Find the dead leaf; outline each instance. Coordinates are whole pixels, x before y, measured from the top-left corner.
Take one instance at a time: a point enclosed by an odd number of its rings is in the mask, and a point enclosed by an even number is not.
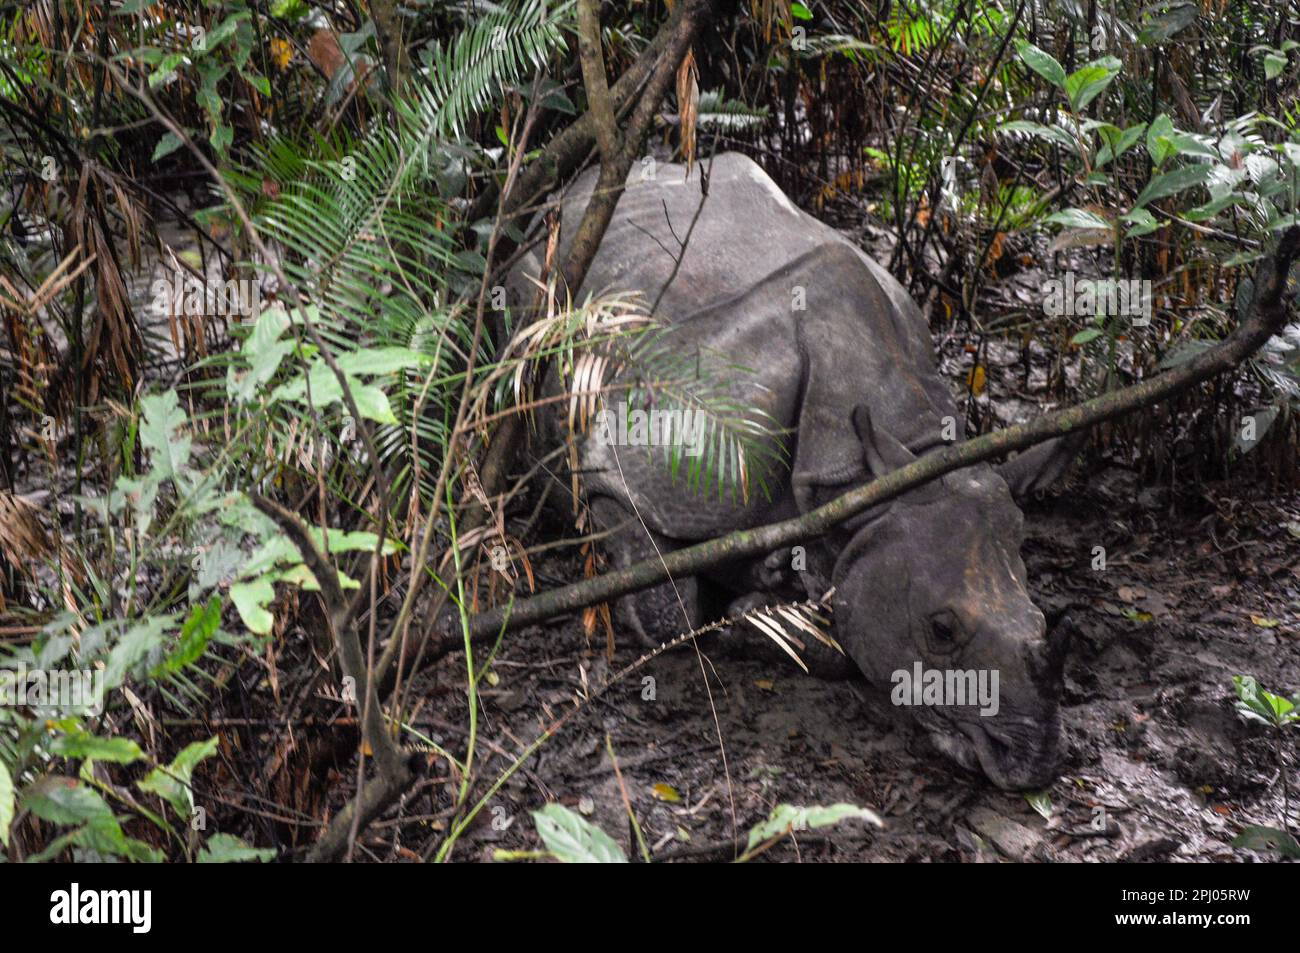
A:
[[[698,113],[699,90],[698,85],[698,71],[692,48],[682,60],[676,75],[676,87],[680,124],[681,148],[682,154],[686,161],[688,177],[694,162],[696,151],[696,125]]]
[[[680,793],[672,786],[666,783],[660,782],[652,786],[652,793],[655,798],[666,803],[680,803],[682,800]]]

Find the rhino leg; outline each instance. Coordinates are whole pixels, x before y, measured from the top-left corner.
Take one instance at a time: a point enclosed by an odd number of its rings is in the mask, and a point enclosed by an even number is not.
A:
[[[621,598],[615,602],[614,615],[618,628],[631,632],[642,647],[653,648],[701,625],[703,620],[698,579],[693,576],[674,580]],[[634,521],[617,529],[604,543],[616,571],[646,559],[652,559],[678,548],[677,543]],[[626,524],[631,513],[616,501],[606,496],[595,496],[590,505],[597,528],[606,529]]]

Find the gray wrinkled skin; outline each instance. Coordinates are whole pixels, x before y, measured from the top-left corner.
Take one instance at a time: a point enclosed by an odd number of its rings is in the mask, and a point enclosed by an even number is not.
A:
[[[958,419],[957,408],[935,369],[928,331],[915,305],[892,277],[838,233],[797,209],[755,163],[741,155],[723,154],[713,161],[708,194],[675,278],[667,284],[701,199],[699,166],[687,180],[683,166],[660,164],[649,181],[636,168],[586,280],[585,291],[639,290],[649,306],[666,286],[655,315],[674,327],[670,340],[685,353],[716,354],[747,369],[728,383],[742,405],[763,410],[780,425],[784,462],[774,477],[770,499],[753,492],[749,500],[693,495],[643,448],[607,446],[588,437],[579,444],[583,484],[598,525],[614,527],[634,517],[634,527],[614,534],[609,548],[616,567],[691,543],[800,514],[941,444],[944,417]],[[807,572],[793,572],[788,551],[706,579],[677,580],[620,601],[617,619],[644,641],[656,644],[702,622],[709,589],[720,584],[742,606],[834,587],[834,634],[860,672],[887,693],[893,672],[923,669],[997,670],[1000,690],[997,715],[982,717],[976,705],[913,706],[911,710],[945,754],[1007,789],[1047,784],[1056,772],[1061,646],[1047,647],[1044,618],[1026,593],[1026,570],[1019,554],[1023,520],[1005,482],[994,469],[983,465],[962,470],[861,515],[807,549]],[[569,192],[563,205],[562,236],[573,236],[595,177],[589,172]],[[516,304],[532,298],[523,276],[540,271],[536,253],[517,266],[509,288]],[[834,667],[810,645],[809,656],[825,673]]]

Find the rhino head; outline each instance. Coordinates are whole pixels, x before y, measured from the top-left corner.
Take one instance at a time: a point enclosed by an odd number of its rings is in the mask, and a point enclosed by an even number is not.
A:
[[[1045,639],[1045,619],[1026,591],[1026,570],[1020,555],[1024,520],[1004,481],[987,465],[957,471],[871,510],[845,526],[846,539],[834,569],[836,631],[844,648],[871,681],[890,685],[893,702],[908,705],[941,751],[969,770],[980,770],[1001,789],[1024,789],[1048,784],[1056,774],[1059,743],[1058,709],[1066,635]],[[916,459],[906,447],[872,423],[864,406],[852,415],[871,477],[878,477]]]

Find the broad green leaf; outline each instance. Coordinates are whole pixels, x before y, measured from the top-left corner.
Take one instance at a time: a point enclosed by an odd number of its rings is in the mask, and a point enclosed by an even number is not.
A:
[[[1113,224],[1094,212],[1078,208],[1071,208],[1053,214],[1045,218],[1044,222],[1061,224],[1069,228],[1098,229],[1110,230]]]
[[[1102,332],[1099,328],[1091,327],[1083,330],[1075,334],[1071,339],[1071,343],[1077,345],[1083,345],[1092,341],[1101,336]]]
[[[322,361],[316,361],[306,376],[301,374],[277,389],[272,396],[272,401],[283,400],[299,403],[322,409],[335,403],[346,404],[340,384],[332,369]],[[383,391],[378,386],[364,384],[356,377],[344,375],[359,412],[365,418],[384,424],[394,424],[398,422]]]
[[[1300,860],[1300,843],[1288,832],[1277,828],[1265,826],[1250,826],[1243,829],[1241,833],[1231,842],[1231,846],[1241,849],[1257,850],[1275,850],[1284,857]]]
[[[253,848],[240,839],[228,834],[218,833],[210,837],[199,853],[196,863],[233,863],[250,861],[265,862],[275,859],[275,850]]]
[[[214,754],[219,740],[214,736],[206,741],[193,743],[185,747],[168,766],[156,768],[142,780],[137,783],[137,787],[146,793],[156,794],[168,802],[182,819],[188,821],[193,807],[191,781],[194,769],[200,762]]]
[[[1145,122],[1130,127],[1112,138],[1108,138],[1096,157],[1095,167],[1100,168],[1122,155],[1138,141],[1147,128]]]
[[[272,582],[263,576],[252,580],[236,583],[231,586],[229,594],[244,625],[254,634],[265,635],[271,632],[275,618],[265,608],[274,598],[275,594]]]
[[[335,361],[348,376],[363,375],[380,375],[430,364],[433,358],[409,348],[397,347],[384,347],[380,348],[367,348],[356,351],[338,355]]]
[[[1067,80],[1065,72],[1060,63],[1050,54],[1031,43],[1023,40],[1017,40],[1017,51],[1022,60],[1035,72],[1056,87],[1064,89]]]
[[[1153,163],[1158,167],[1162,166],[1167,159],[1176,153],[1176,148],[1169,139],[1175,132],[1171,118],[1167,114],[1163,113],[1150,123],[1146,135],[1146,146]]]
[[[1253,411],[1250,416],[1254,417],[1254,424],[1253,439],[1247,440],[1242,429],[1238,429],[1234,444],[1236,449],[1243,455],[1247,454],[1257,447],[1266,435],[1278,417],[1279,409],[1276,404]],[[1271,698],[1277,697],[1261,690],[1261,695]]]
[[[126,837],[117,818],[98,791],[71,778],[60,776],[47,776],[29,787],[23,799],[23,806],[35,816],[54,824],[79,826],[78,830],[71,832],[43,853],[52,857],[72,842],[103,854],[122,856],[138,861],[155,862],[161,859],[160,853],[142,842]]]
[[[1198,5],[1188,0],[1185,2],[1175,2],[1164,12],[1150,19],[1143,27],[1137,39],[1141,46],[1157,46],[1166,42],[1179,32],[1195,21],[1198,13]],[[1158,9],[1157,5],[1153,5],[1150,9]]]
[[[395,424],[400,423],[392,410],[387,395],[378,386],[363,384],[353,378],[349,383],[353,398],[358,412],[365,418],[381,424]]]
[[[217,123],[216,127],[213,132],[209,140],[212,147],[218,154],[224,154],[228,152],[233,140],[233,129],[228,123]]]
[[[183,144],[183,140],[175,133],[171,132],[167,132],[159,141],[155,148],[150,161],[155,162],[173,152]]]
[[[621,848],[601,829],[559,803],[552,803],[532,813],[537,830],[547,850],[559,860],[566,863],[626,863],[627,859]]]
[[[142,418],[140,429],[141,445],[148,451],[158,479],[171,479],[178,483],[188,465],[191,449],[191,438],[181,430],[186,424],[186,414],[179,406],[179,399],[176,390],[168,390],[144,397],[141,402]]]
[[[165,56],[149,77],[148,82],[151,89],[156,88],[171,78],[178,66],[185,62],[186,57],[185,53],[172,53]]]
[[[118,688],[138,662],[152,649],[162,643],[167,632],[174,624],[171,616],[149,616],[143,621],[127,629],[110,651],[103,676],[105,688],[109,690]]]
[[[83,730],[76,730],[56,737],[50,744],[50,751],[65,758],[88,759],[124,764],[129,764],[143,757],[143,753],[136,742],[128,738],[120,737],[103,738],[95,736]]]
[[[1131,227],[1125,233],[1125,237],[1135,237],[1150,233],[1160,227],[1158,222],[1150,212],[1145,209],[1135,209],[1129,213],[1121,217],[1122,221],[1130,223]]]
[[[1081,67],[1066,78],[1064,88],[1072,109],[1077,113],[1081,111],[1111,83],[1122,67],[1121,61],[1112,55],[1091,62]]]
[[[1027,120],[1013,120],[999,126],[998,130],[1004,132],[1021,132],[1047,139],[1060,145],[1073,152],[1078,152],[1078,143],[1072,135],[1065,129],[1055,126],[1048,126]]]
[[[240,22],[251,17],[251,13],[245,10],[231,15],[207,33],[205,39],[205,51],[211,52],[227,39],[234,35]]]
[[[794,1],[791,5],[791,12],[793,17],[800,20],[810,20],[814,17],[808,7],[801,3]]]
[[[249,366],[246,370],[237,370],[233,365],[228,374],[227,390],[229,394],[241,403],[247,402],[255,396],[259,388],[273,377],[285,357],[292,353],[298,342],[292,337],[281,341],[281,337],[291,324],[290,319],[283,307],[275,306],[265,309],[260,313],[248,338],[240,348],[240,353]]]
[[[1263,62],[1265,75],[1266,80],[1271,80],[1277,78],[1285,69],[1287,62],[1287,57],[1276,50],[1270,50],[1265,54]]]
[[[1209,176],[1211,168],[1208,164],[1192,164],[1157,176],[1151,180],[1139,196],[1134,208],[1140,208],[1152,201],[1172,195],[1203,183]]]

